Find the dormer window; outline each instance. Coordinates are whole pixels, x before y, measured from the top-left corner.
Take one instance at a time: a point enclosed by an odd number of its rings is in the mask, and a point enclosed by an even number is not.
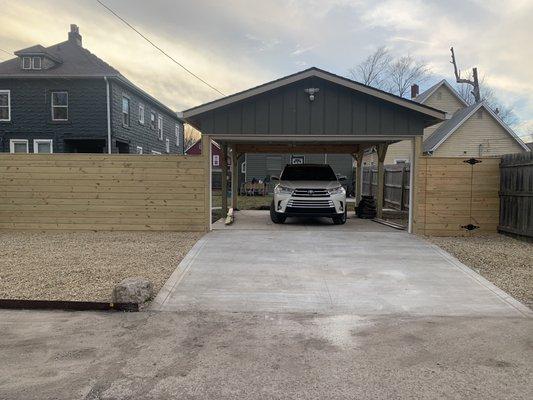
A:
[[[38,56],[28,57],[30,56],[26,56],[22,57],[22,68],[25,70],[41,70],[42,68],[42,57]]]
[[[31,62],[31,57],[23,57],[22,62],[22,68],[26,70],[27,70],[31,69],[31,65],[32,61]]]
[[[40,70],[42,67],[42,58],[40,57],[32,57],[32,69],[36,70]]]

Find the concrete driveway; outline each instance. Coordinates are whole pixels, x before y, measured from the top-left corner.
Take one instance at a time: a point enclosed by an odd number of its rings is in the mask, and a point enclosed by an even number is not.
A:
[[[533,388],[533,348],[532,343],[533,321],[528,310],[453,259],[422,240],[368,221],[350,220],[346,226],[333,226],[325,221],[269,226],[265,213],[242,213],[233,227],[209,233],[185,258],[150,311],[135,313],[54,312],[0,310],[0,399],[40,400],[45,399],[123,400],[130,399],[350,399],[530,399]]]
[[[420,315],[464,315],[517,316],[530,314],[530,310],[437,247],[407,233],[368,220],[350,219],[346,225],[334,226],[328,220],[304,221],[292,219],[285,225],[273,225],[269,220],[268,213],[261,211],[244,211],[237,214],[235,224],[230,227],[219,224],[195,246],[158,295],[153,305],[153,310],[170,311],[288,312],[314,312],[324,314],[349,314],[368,315],[391,314]]]

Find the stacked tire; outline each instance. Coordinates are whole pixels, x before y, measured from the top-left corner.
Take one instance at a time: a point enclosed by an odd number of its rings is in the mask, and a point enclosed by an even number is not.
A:
[[[361,200],[357,208],[357,214],[358,218],[367,219],[372,219],[376,217],[376,204],[375,200],[373,196],[362,196]]]

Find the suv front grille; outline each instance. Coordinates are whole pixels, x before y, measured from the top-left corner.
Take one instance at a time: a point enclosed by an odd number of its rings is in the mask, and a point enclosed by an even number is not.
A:
[[[314,197],[330,197],[330,195],[328,191],[324,189],[308,189],[302,188],[304,189],[295,189],[293,192],[292,196],[295,197],[307,197],[305,198]]]
[[[332,200],[305,199],[291,199],[287,202],[287,207],[294,208],[331,208],[335,206]]]

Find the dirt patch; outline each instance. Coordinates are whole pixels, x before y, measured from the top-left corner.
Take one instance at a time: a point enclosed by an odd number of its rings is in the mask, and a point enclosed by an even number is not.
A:
[[[113,286],[126,277],[140,276],[152,280],[156,294],[185,255],[202,235],[203,233],[177,232],[0,232],[0,298],[51,300],[109,301]]]
[[[495,234],[486,236],[468,237],[426,237],[427,240],[439,246],[453,255],[462,262],[511,295],[533,309],[533,244],[521,241],[503,235]]]

